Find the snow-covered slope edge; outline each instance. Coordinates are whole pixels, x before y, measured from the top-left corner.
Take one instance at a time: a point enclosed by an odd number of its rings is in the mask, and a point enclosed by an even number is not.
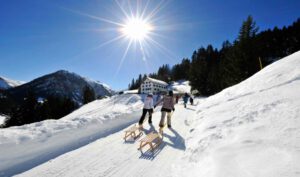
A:
[[[0,125],[4,124],[5,120],[7,117],[7,116],[0,114]]]
[[[202,104],[198,106],[196,114],[188,123],[190,127],[190,134],[187,139],[187,150],[183,159],[182,163],[174,166],[174,176],[195,176],[218,177],[239,177],[243,176],[260,177],[280,177],[284,176],[295,177],[300,175],[300,132],[300,96],[299,92],[300,88],[300,52],[297,52],[265,68],[250,78],[239,84],[225,90],[220,93],[205,100]]]
[[[21,85],[25,83],[24,81],[18,81],[10,79],[4,77],[0,77],[0,89],[8,89],[12,87],[15,87]]]
[[[117,95],[110,98],[95,101],[90,103],[75,111],[69,115],[59,120],[48,120],[18,127],[12,127],[4,129],[0,129],[0,176],[10,176],[22,172],[62,154],[85,145],[94,140],[120,130],[137,121],[138,120],[142,104],[140,96],[136,95]]]

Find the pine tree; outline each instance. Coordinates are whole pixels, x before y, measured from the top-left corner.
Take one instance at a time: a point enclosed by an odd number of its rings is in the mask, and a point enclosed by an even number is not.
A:
[[[256,24],[251,16],[247,16],[249,17],[243,23],[240,29],[238,38],[226,53],[224,58],[222,62],[222,67],[224,67],[222,70],[223,79],[222,82],[223,87],[227,87],[236,84],[245,79],[251,76],[259,70],[259,65],[258,58],[259,56],[257,51],[256,40],[256,34],[258,30],[258,27],[256,27]]]
[[[243,22],[242,27],[241,27],[238,40],[239,42],[237,46],[239,50],[237,54],[240,60],[241,60],[240,63],[239,63],[243,73],[241,80],[243,80],[251,76],[256,73],[259,69],[259,65],[257,52],[255,44],[255,39],[257,31],[258,33],[258,28],[252,17],[253,16],[248,16],[247,20]]]
[[[162,80],[168,82],[170,78],[174,80],[185,79],[190,80],[193,89],[199,90],[201,95],[210,95],[218,92],[227,87],[234,85],[251,76],[260,70],[258,58],[262,59],[263,67],[283,57],[300,50],[300,18],[291,25],[280,29],[277,27],[263,31],[258,34],[258,28],[252,16],[248,16],[246,20],[241,25],[239,33],[235,41],[232,43],[225,41],[219,51],[210,45],[209,44],[206,48],[202,47],[193,53],[191,60],[187,59],[183,59],[181,63],[173,66],[171,70],[168,65],[162,65],[157,72],[149,74],[149,77]],[[130,86],[139,87],[139,79],[132,82]]]

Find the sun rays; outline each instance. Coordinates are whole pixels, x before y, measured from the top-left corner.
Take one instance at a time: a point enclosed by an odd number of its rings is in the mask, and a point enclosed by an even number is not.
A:
[[[121,58],[118,66],[116,72],[115,76],[118,74],[122,66],[126,59],[129,50],[135,50],[142,55],[141,60],[147,64],[149,60],[150,51],[154,48],[158,49],[165,56],[169,56],[166,58],[173,58],[173,56],[169,50],[158,41],[165,36],[160,33],[163,26],[167,26],[171,24],[163,24],[157,25],[156,22],[160,19],[159,14],[163,8],[167,5],[169,1],[165,1],[163,0],[154,2],[150,0],[145,1],[137,0],[134,1],[130,0],[115,0],[116,11],[121,12],[122,16],[117,18],[121,20],[114,20],[110,18],[99,17],[99,16],[69,9],[65,8],[64,9],[76,14],[87,17],[91,19],[99,21],[110,26],[109,29],[111,31],[115,31],[116,36],[103,42],[97,46],[92,47],[91,51],[95,50],[107,45],[121,41],[126,42],[127,44]],[[105,32],[105,26],[100,29],[95,29],[95,31]],[[153,6],[153,2],[156,3]],[[158,37],[158,40],[154,39]]]

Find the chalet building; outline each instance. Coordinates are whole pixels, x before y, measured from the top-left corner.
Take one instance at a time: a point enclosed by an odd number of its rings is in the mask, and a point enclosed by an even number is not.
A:
[[[167,90],[168,84],[166,82],[159,80],[148,77],[147,77],[141,85],[141,93],[145,94],[150,93],[156,94],[158,93],[167,92]]]

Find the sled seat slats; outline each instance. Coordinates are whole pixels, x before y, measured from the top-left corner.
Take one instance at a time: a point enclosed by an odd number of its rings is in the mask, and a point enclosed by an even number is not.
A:
[[[126,132],[134,132],[139,129],[137,126],[134,126],[132,127],[127,130],[124,131]]]
[[[138,127],[134,125],[135,126],[130,127],[129,129],[125,130],[125,134],[124,138],[125,142],[128,137],[132,137],[134,140],[141,136],[143,134]]]
[[[149,143],[154,141],[152,140],[156,140],[154,139],[159,138],[159,135],[157,133],[152,132],[148,134],[146,134],[148,135],[139,141],[141,141]]]
[[[145,138],[144,136],[144,138],[140,140],[140,148],[139,146],[138,150],[142,150],[143,147],[147,145],[151,146],[150,147],[150,150],[153,152],[155,148],[159,146],[162,141],[162,140],[158,133],[152,132],[148,134],[147,134]]]

